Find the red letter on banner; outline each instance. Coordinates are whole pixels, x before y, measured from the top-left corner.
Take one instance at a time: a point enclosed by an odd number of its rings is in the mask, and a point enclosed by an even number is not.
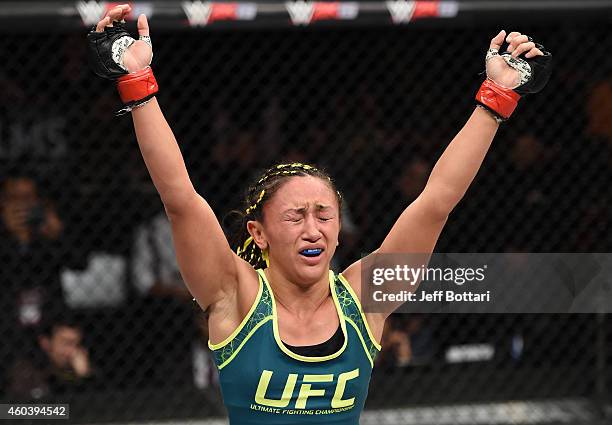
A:
[[[435,17],[439,16],[439,1],[417,1],[416,3],[415,10],[413,15],[413,19],[432,17]]]

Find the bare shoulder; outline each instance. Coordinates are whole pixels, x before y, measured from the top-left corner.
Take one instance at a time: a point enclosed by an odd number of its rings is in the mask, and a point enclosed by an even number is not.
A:
[[[361,302],[361,260],[358,260],[345,269],[342,273],[342,275],[345,279],[351,286],[353,290],[357,295]]]
[[[363,258],[353,263],[342,272],[343,277],[349,282],[352,288],[359,298],[360,302],[362,301],[361,298],[362,268],[362,264]],[[378,253],[378,249],[377,249],[364,258],[367,258]]]
[[[358,260],[345,269],[342,274],[345,279],[349,284],[357,296],[361,304],[363,305],[362,294],[362,260]],[[387,315],[380,313],[371,313],[365,312],[365,316],[369,326],[374,336],[379,343],[381,341],[384,325]]]
[[[241,258],[234,254],[234,261],[236,262],[237,280],[231,291],[225,292],[223,297],[209,307],[209,317],[208,321],[210,340],[213,344],[217,344],[227,339],[240,325],[255,301],[259,290],[259,278],[257,272],[251,265]]]

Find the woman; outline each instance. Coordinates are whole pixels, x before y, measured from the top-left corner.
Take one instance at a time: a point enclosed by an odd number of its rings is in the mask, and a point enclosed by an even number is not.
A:
[[[224,400],[232,424],[274,424],[297,423],[357,424],[365,401],[371,370],[388,313],[364,313],[360,305],[361,261],[356,262],[338,276],[328,269],[337,245],[341,221],[341,198],[329,176],[312,166],[301,164],[281,164],[271,168],[249,189],[244,212],[243,233],[237,253],[233,252],[215,216],[205,200],[196,193],[187,173],[179,148],[154,96],[158,89],[150,66],[152,52],[147,21],[142,14],[138,20],[139,41],[132,40],[121,22],[131,9],[124,5],[113,8],[89,35],[91,61],[97,75],[118,81],[120,95],[132,117],[140,149],[171,223],[178,260],[184,280],[201,307],[209,312],[210,345],[217,363]],[[522,94],[539,91],[545,84],[550,72],[550,55],[523,34],[501,32],[492,40],[487,59],[487,79],[477,94],[478,107],[438,161],[423,192],[401,215],[377,251],[381,253],[431,253],[450,212],[463,196],[481,164],[501,121],[509,117]],[[496,53],[505,41],[509,43],[509,55],[502,57]]]

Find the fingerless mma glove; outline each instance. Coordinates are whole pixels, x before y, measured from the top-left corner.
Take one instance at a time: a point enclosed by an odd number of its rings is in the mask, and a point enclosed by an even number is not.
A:
[[[95,74],[106,79],[117,81],[117,87],[124,106],[117,114],[125,113],[146,102],[158,92],[158,85],[153,74],[152,70],[149,66],[137,72],[129,73],[123,64],[123,54],[135,40],[131,36],[125,29],[125,24],[121,22],[114,22],[112,27],[107,27],[101,32],[96,32],[95,28],[88,33],[88,52],[90,66]]]
[[[500,55],[510,66],[519,72],[520,81],[518,86],[514,88],[506,88],[497,84],[492,80],[488,78],[483,82],[476,95],[476,99],[477,103],[489,111],[496,117],[499,122],[508,120],[517,106],[519,99],[526,94],[536,93],[542,90],[549,80],[552,70],[552,55],[541,45],[536,43],[535,47],[543,52],[543,56],[537,56],[528,59],[521,55],[517,58],[513,58],[510,53],[506,52]],[[494,49],[490,49],[487,54],[486,61],[500,54]]]

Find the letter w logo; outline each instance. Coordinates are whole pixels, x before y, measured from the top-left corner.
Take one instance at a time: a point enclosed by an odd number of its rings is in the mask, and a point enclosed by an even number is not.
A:
[[[392,18],[393,22],[397,24],[410,22],[412,18],[416,8],[416,2],[414,1],[398,0],[400,1],[387,1],[386,5]]]
[[[213,7],[211,2],[203,2],[198,0],[196,1],[186,1],[181,4],[184,12],[188,19],[190,26],[204,26],[208,23]]]
[[[85,26],[95,25],[103,16],[106,10],[105,2],[91,1],[78,1],[76,7],[79,14]]]
[[[305,25],[310,23],[313,17],[314,13],[315,6],[312,2],[308,1],[289,1],[285,3],[287,10],[294,25]]]

